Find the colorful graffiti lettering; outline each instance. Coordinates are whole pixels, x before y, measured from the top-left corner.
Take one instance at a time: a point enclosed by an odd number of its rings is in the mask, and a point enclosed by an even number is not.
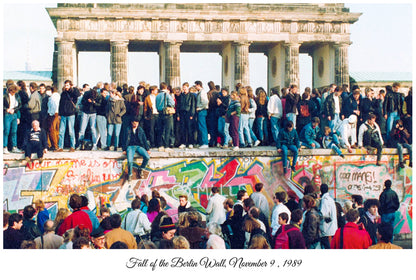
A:
[[[143,179],[133,179],[130,184],[125,177],[126,162],[121,160],[96,158],[92,159],[60,160],[45,160],[41,165],[37,161],[28,166],[20,166],[18,161],[4,162],[3,177],[3,209],[13,212],[19,211],[37,199],[44,199],[53,217],[60,207],[68,207],[69,194],[76,193],[87,195],[90,201],[90,208],[98,212],[99,207],[104,205],[110,208],[112,212],[124,213],[131,205],[131,200],[136,196],[149,195],[154,190],[158,190],[167,202],[166,211],[176,219],[179,195],[183,194],[187,195],[193,207],[204,215],[210,194],[210,188],[214,186],[220,187],[221,194],[235,200],[238,190],[245,189],[250,195],[256,183],[260,182],[264,183],[264,193],[272,208],[274,192],[292,190],[300,199],[303,195],[303,189],[308,183],[318,187],[322,183],[328,184],[331,193],[341,204],[353,194],[361,194],[365,198],[377,198],[381,192],[384,180],[388,178],[395,182],[394,188],[401,199],[401,206],[396,215],[395,233],[412,233],[412,171],[409,167],[400,171],[395,168],[397,164],[397,156],[382,156],[386,166],[377,166],[370,162],[364,162],[361,155],[349,156],[349,160],[342,160],[338,157],[329,155],[300,157],[296,166],[296,171],[283,174],[281,158],[263,157],[226,157],[185,159],[181,158],[152,159],[150,167],[145,171]],[[140,160],[133,167],[138,168]]]

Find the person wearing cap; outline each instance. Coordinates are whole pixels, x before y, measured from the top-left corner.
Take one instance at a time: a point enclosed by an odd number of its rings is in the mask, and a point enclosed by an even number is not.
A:
[[[357,116],[353,114],[348,117],[348,118],[343,120],[339,128],[334,128],[335,131],[339,131],[340,133],[340,144],[342,148],[347,148],[349,153],[352,153],[352,147],[356,145],[357,141],[357,132],[356,128],[357,120]]]
[[[139,125],[139,118],[134,118],[131,123],[131,128],[128,130],[126,140],[123,144],[123,154],[127,154],[128,174],[128,180],[131,181],[132,177],[132,172],[133,166],[134,156],[137,152],[143,158],[142,163],[140,167],[137,171],[137,176],[140,180],[142,173],[142,169],[146,168],[147,165],[150,159],[150,146],[146,138],[146,136],[143,130]]]
[[[101,227],[96,228],[98,229],[93,230],[93,231],[91,234],[91,239],[93,246],[94,249],[106,249],[105,246],[105,241],[106,239],[104,231]]]

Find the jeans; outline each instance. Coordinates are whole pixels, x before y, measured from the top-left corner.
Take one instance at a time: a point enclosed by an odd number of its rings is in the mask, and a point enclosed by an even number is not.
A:
[[[108,124],[107,127],[107,140],[106,142],[108,146],[112,146],[111,145],[112,136],[114,135],[114,145],[115,149],[117,149],[119,142],[119,138],[122,124]]]
[[[100,136],[100,138],[101,148],[104,149],[107,147],[107,125],[107,121],[106,117],[101,115],[97,115],[96,120],[97,127],[98,133]],[[98,137],[97,138],[98,140]]]
[[[294,113],[286,113],[286,117],[288,121],[292,121],[293,122],[293,126],[295,130],[296,128],[296,114]]]
[[[381,214],[381,222],[383,222],[391,224],[394,230],[395,223],[394,225],[395,219],[395,212],[391,213]],[[392,243],[393,241],[393,236],[390,242]]]
[[[207,111],[208,110],[204,109],[197,112],[198,133],[198,141],[200,145],[208,145],[208,136],[206,119],[207,115]]]
[[[331,130],[332,132],[335,126],[336,127],[339,122],[341,121],[340,118],[339,114],[337,113],[335,113],[333,118],[331,118],[331,120],[329,122],[329,126]]]
[[[92,141],[93,145],[96,145],[97,138],[96,131],[96,113],[92,114],[89,114],[82,112],[81,117],[81,121],[79,133],[79,137],[78,139],[80,143],[84,140],[85,131],[88,124],[88,122],[91,130],[92,137]]]
[[[254,135],[253,127],[255,119],[253,118],[249,118],[249,126],[250,136],[252,140],[253,144],[258,140],[255,134]]]
[[[60,149],[62,149],[64,145],[64,141],[66,128],[68,123],[70,142],[71,148],[75,148],[75,131],[74,127],[75,123],[75,115],[71,115],[73,116],[61,116],[59,130],[59,141],[58,145]]]
[[[140,167],[142,169],[144,169],[147,165],[150,159],[150,157],[148,153],[143,147],[137,146],[128,146],[127,148],[126,155],[127,153],[128,170],[128,174],[131,175],[132,173],[133,164],[134,160],[134,156],[136,152],[143,158],[142,163]]]
[[[230,119],[230,123],[229,132],[232,139],[233,145],[235,147],[239,146],[239,136],[238,132],[239,122],[240,117],[236,115],[232,115],[229,119]]]
[[[161,138],[161,146],[165,147],[169,147],[170,145],[173,128],[173,116],[171,115],[165,115],[161,114],[159,115],[160,127],[160,132],[159,134]]]
[[[397,143],[397,149],[399,156],[399,161],[400,163],[403,162],[403,148],[407,148],[409,154],[410,162],[412,162],[412,149],[411,145],[410,145],[406,143]]]
[[[271,116],[270,120],[271,124],[271,131],[273,139],[273,140],[276,144],[278,141],[278,137],[280,126],[280,118],[275,117]]]
[[[399,120],[400,118],[400,117],[397,111],[395,111],[388,114],[388,116],[386,126],[386,137],[388,141],[390,138],[390,133],[393,127],[395,121]]]
[[[215,110],[207,113],[207,124],[208,134],[210,135],[210,139],[209,142],[210,146],[214,146],[217,144],[218,128],[218,122]]]
[[[218,130],[223,140],[222,145],[228,145],[228,144],[231,139],[231,137],[229,133],[229,128],[230,124],[226,122],[225,117],[219,117],[218,122]]]
[[[194,144],[194,140],[193,133],[194,132],[193,127],[193,119],[190,119],[191,115],[190,112],[186,111],[180,111],[180,120],[178,124],[179,124],[180,128],[179,140],[179,144],[183,144],[187,145]]]
[[[301,142],[301,145],[305,146],[309,149],[320,149],[321,147],[321,146],[318,142],[313,140],[311,144],[305,143],[306,142]],[[315,147],[312,147],[312,143],[316,144],[315,145]]]
[[[6,113],[4,116],[4,126],[3,143],[3,147],[7,148],[9,135],[11,135],[12,148],[17,146],[17,131],[18,127],[17,122],[17,113],[12,114]]]
[[[291,145],[287,146],[285,145],[281,145],[282,153],[283,167],[286,168],[287,166],[288,157],[287,159],[288,154],[288,150],[292,151],[293,153],[293,157],[292,166],[295,166],[297,161],[298,153],[298,149],[295,145]]]
[[[244,147],[246,144],[245,139],[247,139],[247,144],[250,145],[252,144],[252,140],[250,135],[249,122],[249,114],[243,114],[243,112],[240,116],[239,125],[239,130],[238,128],[239,134],[240,145]]]
[[[323,236],[321,237],[320,238],[320,244],[322,249],[330,249],[330,245],[329,236]]]
[[[264,117],[257,117],[255,120],[258,131],[259,140],[263,142],[264,141],[268,142],[268,134],[267,119]]]

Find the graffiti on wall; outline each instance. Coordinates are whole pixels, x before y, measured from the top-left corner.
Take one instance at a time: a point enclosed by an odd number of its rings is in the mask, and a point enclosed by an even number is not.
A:
[[[135,196],[146,194],[150,197],[153,190],[158,190],[167,202],[166,211],[176,220],[180,194],[186,194],[193,207],[203,214],[208,203],[211,187],[216,186],[220,188],[221,194],[235,200],[238,191],[243,188],[251,195],[256,183],[260,182],[264,183],[264,194],[273,208],[273,194],[278,191],[293,191],[300,199],[303,195],[303,189],[308,183],[318,186],[322,183],[328,184],[331,193],[341,204],[353,194],[360,194],[365,198],[377,198],[381,192],[384,180],[393,179],[394,188],[401,199],[401,206],[397,214],[395,233],[410,233],[412,229],[412,173],[409,167],[398,172],[394,166],[398,162],[386,157],[386,166],[377,166],[372,163],[363,161],[361,156],[353,156],[347,161],[334,156],[300,156],[294,172],[282,173],[282,162],[280,158],[264,157],[199,158],[191,159],[170,158],[153,160],[141,179],[134,178],[129,184],[125,175],[126,162],[121,160],[107,159],[44,160],[42,164],[36,161],[26,166],[19,165],[19,162],[5,162],[3,172],[3,209],[13,212],[20,210],[37,199],[42,199],[46,202],[53,218],[59,208],[64,207],[69,208],[68,201],[70,194],[77,193],[86,195],[90,202],[89,207],[98,213],[100,206],[108,206],[112,212],[125,213]],[[133,166],[137,169],[141,160]]]

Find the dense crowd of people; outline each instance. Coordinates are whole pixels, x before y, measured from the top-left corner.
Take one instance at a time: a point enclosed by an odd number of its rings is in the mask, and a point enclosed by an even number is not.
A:
[[[342,205],[330,196],[328,186],[323,183],[317,191],[313,185],[306,185],[302,199],[297,200],[294,191],[278,191],[273,195],[274,206],[271,210],[261,183],[256,183],[254,192],[249,196],[245,189],[239,190],[235,199],[223,197],[218,187],[213,187],[204,214],[194,208],[185,193],[179,196],[178,216],[177,223],[166,211],[166,199],[156,190],[152,191],[151,199],[145,194],[132,200],[131,207],[121,215],[117,213],[111,214],[107,208],[101,207],[99,217],[88,208],[88,197],[72,194],[69,201],[72,213],[65,208],[60,208],[54,221],[50,219],[50,215],[43,202],[39,199],[32,205],[24,207],[23,214],[3,212],[4,227],[3,242],[5,249],[368,249],[402,249],[393,243],[393,228],[395,224],[395,212],[399,209],[400,203],[396,192],[391,189],[391,181],[387,180],[383,191],[378,199],[368,199],[364,201],[361,195],[354,195]]]
[[[296,85],[279,90],[272,88],[270,97],[261,86],[255,90],[248,86],[237,84],[234,89],[222,88],[210,81],[206,90],[200,80],[191,85],[186,81],[181,87],[173,88],[162,81],[159,87],[150,86],[143,82],[136,88],[126,84],[119,88],[115,83],[99,83],[92,88],[86,83],[80,90],[67,79],[61,92],[54,86],[38,85],[32,81],[27,89],[24,81],[7,81],[3,99],[4,111],[4,153],[25,151],[26,160],[30,160],[34,152],[41,158],[46,151],[60,152],[68,146],[70,152],[77,150],[98,150],[123,151],[132,158],[135,152],[148,159],[150,149],[169,152],[174,148],[184,149],[217,147],[237,149],[261,145],[274,145],[282,154],[284,162],[284,172],[295,166],[297,155],[301,148],[314,149],[319,148],[330,149],[343,158],[342,147],[352,154],[354,148],[364,147],[372,151],[377,150],[377,164],[379,166],[383,147],[397,148],[399,153],[399,168],[404,168],[403,148],[407,148],[410,155],[409,166],[412,166],[411,154],[412,134],[412,87],[406,96],[400,92],[400,83],[395,82],[376,93],[372,88],[365,88],[363,92],[355,85],[350,92],[348,85],[339,86],[332,84],[323,90],[306,88],[301,95]],[[287,162],[287,154],[290,149],[294,156],[291,166]],[[129,140],[138,148],[127,150]],[[140,128],[135,136],[137,124]]]

